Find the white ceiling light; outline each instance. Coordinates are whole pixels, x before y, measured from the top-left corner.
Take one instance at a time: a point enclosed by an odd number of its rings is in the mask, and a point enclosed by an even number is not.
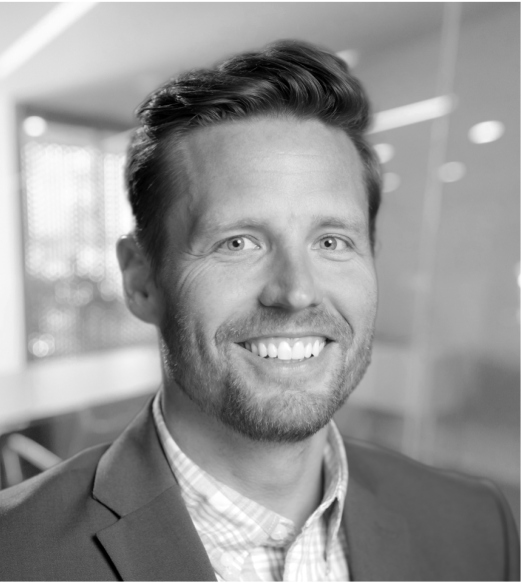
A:
[[[455,102],[453,97],[446,95],[383,111],[375,114],[374,119],[373,127],[368,133],[372,134],[409,125],[420,122],[437,118],[449,114],[454,108]]]
[[[448,162],[440,166],[438,174],[441,181],[448,183],[455,182],[463,178],[466,172],[466,168],[464,164],[460,162]]]
[[[390,161],[394,156],[394,147],[390,144],[384,143],[380,143],[373,146],[376,152],[378,157],[381,164],[384,164]]]
[[[76,21],[87,12],[92,9],[96,2],[62,2],[50,11],[39,21],[21,36],[0,55],[0,79],[6,78],[19,68]]]
[[[397,190],[401,182],[400,176],[397,173],[388,172],[383,175],[383,193],[389,193]]]
[[[26,118],[23,122],[23,128],[25,133],[29,136],[34,137],[38,137],[44,134],[47,128],[47,124],[46,120],[41,117],[37,116],[31,116]]]
[[[469,131],[468,136],[471,142],[478,144],[490,143],[499,139],[504,134],[504,124],[498,121],[486,121],[474,125]]]
[[[359,55],[358,51],[354,50],[344,50],[336,53],[336,55],[346,62],[349,68],[355,68],[359,61]]]

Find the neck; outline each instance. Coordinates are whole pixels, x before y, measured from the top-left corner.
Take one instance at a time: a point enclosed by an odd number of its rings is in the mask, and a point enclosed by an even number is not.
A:
[[[167,386],[162,395],[162,407],[167,427],[181,450],[201,468],[218,480],[267,508],[292,520],[299,530],[319,504],[322,497],[322,470],[323,454],[327,436],[327,426],[306,440],[296,443],[275,443],[257,442],[241,435],[224,425],[218,420],[205,414],[176,386]]]

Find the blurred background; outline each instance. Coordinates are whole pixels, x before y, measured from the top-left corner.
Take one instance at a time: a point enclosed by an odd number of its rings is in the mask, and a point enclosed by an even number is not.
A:
[[[129,316],[123,303],[114,247],[117,237],[133,228],[122,179],[126,142],[135,122],[132,111],[158,84],[186,69],[207,66],[235,52],[254,49],[278,38],[298,38],[328,47],[344,58],[369,91],[375,115],[370,138],[383,164],[384,184],[376,257],[380,288],[380,303],[372,366],[346,406],[336,416],[342,433],[370,440],[435,465],[494,480],[503,490],[519,523],[519,284],[519,3],[12,3],[0,3],[0,241],[0,487],[13,484],[92,444],[113,440],[155,391],[161,379],[155,329]]]

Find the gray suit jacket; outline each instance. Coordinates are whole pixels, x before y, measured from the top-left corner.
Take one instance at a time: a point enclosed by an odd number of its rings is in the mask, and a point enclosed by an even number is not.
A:
[[[148,405],[113,445],[90,449],[34,478],[0,493],[0,580],[215,580],[214,572],[184,504],[177,484],[162,451]],[[491,485],[429,468],[397,454],[349,439],[346,443],[350,476],[344,519],[348,543],[348,560],[352,580],[519,580],[519,543],[514,523],[503,497]]]

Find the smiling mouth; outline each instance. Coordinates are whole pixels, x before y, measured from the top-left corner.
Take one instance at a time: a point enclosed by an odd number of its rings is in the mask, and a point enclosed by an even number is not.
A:
[[[268,337],[252,339],[238,344],[260,358],[268,358],[289,361],[302,361],[314,357],[318,357],[328,341],[324,336],[308,336],[299,338],[279,337]]]

